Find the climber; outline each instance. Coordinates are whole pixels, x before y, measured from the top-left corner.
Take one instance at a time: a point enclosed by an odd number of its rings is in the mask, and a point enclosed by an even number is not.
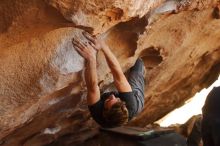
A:
[[[86,61],[85,75],[85,79],[87,88],[87,102],[91,115],[95,121],[103,127],[107,128],[120,126],[125,124],[140,112],[142,111],[144,104],[144,74],[145,70],[144,69],[144,65],[141,59],[137,59],[136,63],[130,70],[129,76],[127,80],[117,59],[109,48],[102,39],[96,38],[85,32],[83,32],[83,36],[89,41],[86,43],[78,41],[80,40],[73,39],[73,46]],[[96,54],[100,49],[104,54],[105,58],[113,76],[114,84],[117,90],[117,91],[106,92],[100,96],[100,90],[98,85],[98,81],[96,63]]]
[[[220,146],[220,105],[219,107],[220,100],[219,95],[220,97],[220,87],[214,87],[208,95],[206,99],[205,103],[202,110],[203,114],[202,123],[202,138],[204,146]]]

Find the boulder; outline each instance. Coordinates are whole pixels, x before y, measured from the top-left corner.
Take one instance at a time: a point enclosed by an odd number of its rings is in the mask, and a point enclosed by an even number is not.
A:
[[[34,145],[38,146],[51,144],[66,145],[83,145],[86,140],[91,139],[95,141],[102,140],[98,137],[94,137],[99,133],[98,126],[91,118],[86,103],[86,88],[83,75],[84,65],[84,60],[76,51],[72,45],[72,39],[75,38],[86,41],[81,32],[86,30],[104,39],[118,59],[125,74],[139,56],[144,60],[146,71],[145,106],[143,111],[128,124],[143,127],[159,119],[174,109],[182,105],[197,92],[207,87],[217,79],[220,69],[220,44],[219,39],[220,35],[219,2],[210,0],[194,1],[189,0],[164,2],[163,0],[153,1],[148,0],[138,1],[98,1],[90,1],[22,0],[2,0],[0,7],[0,96],[0,145],[7,146]],[[98,52],[97,63],[99,82],[101,92],[109,89],[113,81],[102,52]],[[111,139],[106,142],[115,141]]]

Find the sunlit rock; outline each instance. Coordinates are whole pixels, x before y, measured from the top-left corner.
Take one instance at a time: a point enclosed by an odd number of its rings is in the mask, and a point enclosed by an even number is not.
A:
[[[220,44],[219,40],[220,34],[218,1],[169,1],[163,4],[163,0],[153,1],[95,1],[86,1],[26,0],[1,0],[0,5],[0,81],[0,145],[7,146],[26,146],[55,144],[64,146],[82,144],[86,140],[93,137],[99,133],[98,126],[92,119],[88,111],[86,103],[86,90],[83,76],[84,60],[75,50],[71,42],[74,37],[86,42],[81,32],[85,30],[93,32],[104,39],[118,59],[124,72],[128,71],[139,56],[144,60],[147,73],[145,95],[145,107],[142,113],[135,119],[128,124],[143,127],[159,119],[172,110],[178,107],[200,90],[210,85],[217,77],[219,73],[220,55]],[[102,53],[98,51],[97,60],[99,83],[101,91],[108,90],[113,80]],[[99,138],[94,138],[93,141],[99,141]]]
[[[105,1],[99,0],[89,0],[91,1],[84,0],[80,1],[72,0],[61,0],[63,1],[55,0],[46,0],[47,4],[48,3],[60,11],[64,16],[67,20],[71,21],[75,24],[79,26],[86,27],[93,30],[95,34],[98,33],[104,32],[111,27],[120,22],[127,21],[133,18],[134,17],[141,17],[145,15],[145,14],[156,7],[161,3],[165,1],[166,0],[131,0],[124,2],[126,1],[116,0],[109,0]]]

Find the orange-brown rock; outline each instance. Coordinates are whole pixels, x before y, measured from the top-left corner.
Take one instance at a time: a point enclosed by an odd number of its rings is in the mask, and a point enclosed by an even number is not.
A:
[[[220,25],[218,1],[203,0],[196,3],[190,0],[177,2],[173,1],[162,4],[163,0],[154,1],[148,0],[124,1],[120,0],[114,1],[81,1],[31,0],[1,0],[0,5],[0,110],[0,146],[38,146],[50,144],[59,145],[74,145],[81,144],[98,133],[97,129],[98,125],[93,121],[89,114],[86,103],[86,90],[83,78],[84,59],[77,53],[71,43],[72,38],[77,38],[82,41],[86,41],[81,32],[85,29],[93,32],[104,39],[116,56],[125,72],[133,65],[136,59],[141,56],[144,61],[147,72],[147,85],[145,91],[145,108],[141,114],[128,124],[143,127],[157,120],[183,103],[201,89],[211,84],[217,77],[219,73],[220,55]],[[98,52],[98,72],[100,87],[103,92],[112,82],[112,76],[106,64],[103,54]]]
[[[166,0],[129,0],[125,2],[126,1],[118,0],[104,0],[106,1],[98,0],[88,0],[90,1],[84,0],[79,1],[73,0],[61,0],[63,1],[55,0],[46,0],[47,4],[48,3],[60,11],[64,16],[67,20],[71,21],[75,24],[79,26],[88,27],[93,30],[94,30],[95,35],[97,33],[104,32],[116,24],[120,22],[123,22],[128,20],[134,17],[141,17],[145,15],[145,14],[156,7],[161,3],[165,1]]]

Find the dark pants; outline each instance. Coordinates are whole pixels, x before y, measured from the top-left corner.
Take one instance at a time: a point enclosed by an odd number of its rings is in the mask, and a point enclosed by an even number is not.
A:
[[[212,116],[212,117],[204,115],[203,117],[202,124],[202,138],[204,146],[220,146],[220,117],[218,116]]]
[[[144,106],[144,92],[145,84],[144,75],[145,71],[144,68],[144,64],[142,60],[141,59],[137,59],[136,63],[135,64],[130,70],[129,76],[128,77],[128,81],[131,86],[132,89],[135,97],[137,98],[138,104],[138,111],[137,113],[141,112]]]

